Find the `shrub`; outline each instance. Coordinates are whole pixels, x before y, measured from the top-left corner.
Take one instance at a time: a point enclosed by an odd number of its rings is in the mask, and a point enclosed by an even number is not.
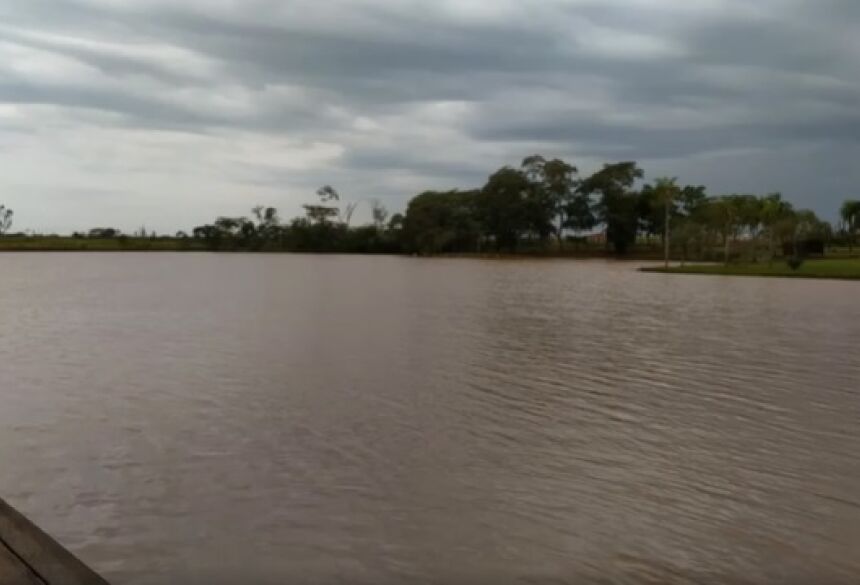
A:
[[[795,271],[799,269],[802,265],[804,261],[802,257],[796,256],[791,256],[786,261],[788,265],[791,269]]]

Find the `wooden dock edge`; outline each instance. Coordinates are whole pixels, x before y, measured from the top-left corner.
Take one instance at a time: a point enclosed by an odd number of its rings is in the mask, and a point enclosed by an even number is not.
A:
[[[30,582],[48,585],[108,585],[107,582],[56,541],[36,526],[0,498],[0,549],[4,548],[35,577]]]

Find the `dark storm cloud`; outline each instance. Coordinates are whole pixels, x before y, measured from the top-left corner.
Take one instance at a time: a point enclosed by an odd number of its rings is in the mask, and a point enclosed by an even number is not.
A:
[[[574,140],[593,145],[592,153],[608,160],[623,158],[639,159],[644,155],[651,159],[676,158],[686,155],[699,155],[714,151],[730,149],[775,148],[788,142],[817,142],[821,141],[855,143],[860,132],[860,115],[853,120],[847,121],[805,123],[801,121],[795,124],[781,126],[739,125],[692,129],[642,129],[580,121],[569,124],[535,123],[509,127],[495,127],[481,132],[479,136],[486,139],[511,141],[544,140],[563,142]]]
[[[711,176],[707,161],[728,151],[769,152],[760,175],[745,171],[746,185],[763,192],[778,188],[807,193],[815,184],[789,172],[795,182],[786,186],[778,173],[780,152],[813,147],[811,165],[857,151],[860,138],[860,45],[853,34],[860,18],[857,2],[843,0],[803,1],[677,0],[548,0],[538,5],[513,0],[424,3],[416,0],[378,0],[318,2],[299,0],[202,1],[130,0],[0,0],[0,104],[21,106],[8,123],[0,116],[0,131],[39,123],[26,106],[53,107],[67,123],[88,127],[86,112],[103,112],[116,129],[180,131],[199,136],[218,135],[229,144],[231,132],[256,154],[278,136],[297,144],[319,144],[326,157],[297,162],[282,174],[267,161],[254,178],[254,158],[237,163],[235,175],[221,177],[242,184],[279,183],[288,175],[303,185],[318,178],[381,175],[372,188],[405,199],[412,189],[449,185],[453,179],[476,185],[495,167],[539,150],[587,161],[636,158],[659,167],[671,159],[681,176],[690,167],[699,176]],[[832,180],[811,204],[827,215],[852,185],[856,173],[846,170],[843,180]],[[712,163],[726,171],[723,158]],[[786,153],[786,166],[797,162]],[[713,189],[732,187],[730,180]]]

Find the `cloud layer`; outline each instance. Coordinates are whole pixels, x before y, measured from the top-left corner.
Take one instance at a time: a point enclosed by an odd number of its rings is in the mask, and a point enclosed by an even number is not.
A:
[[[320,183],[334,183],[349,200],[377,197],[396,210],[420,189],[479,185],[491,170],[535,152],[568,158],[585,171],[611,160],[638,159],[650,175],[677,174],[683,181],[708,184],[713,192],[781,190],[797,203],[832,218],[840,200],[857,194],[860,129],[860,6],[853,0],[698,0],[440,0],[184,0],[0,0],[0,199],[18,211],[18,227],[63,231],[111,224],[129,230],[141,224],[164,231],[182,230],[221,214],[242,213],[257,203],[280,206],[286,215],[298,212]]]

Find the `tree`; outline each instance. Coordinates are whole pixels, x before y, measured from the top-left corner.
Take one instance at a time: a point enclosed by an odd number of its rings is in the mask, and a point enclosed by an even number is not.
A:
[[[324,225],[330,223],[330,220],[339,216],[339,208],[335,206],[325,205],[327,203],[340,200],[340,195],[333,187],[326,185],[318,189],[316,193],[320,200],[321,205],[303,205],[308,219],[313,223],[319,225]]]
[[[475,191],[455,191],[445,192],[428,191],[420,194],[409,202],[403,224],[404,237],[406,244],[411,251],[421,254],[432,254],[463,251],[477,251],[481,235],[480,225],[476,217],[476,201],[479,193]]]
[[[0,235],[6,234],[12,225],[14,213],[11,209],[5,207],[5,205],[0,205]]]
[[[676,200],[679,198],[681,190],[677,185],[677,178],[668,178],[665,177],[656,179],[654,190],[655,198],[658,204],[662,206],[664,211],[663,223],[664,263],[668,269],[670,252],[670,223]]]
[[[559,243],[559,248],[563,248],[564,231],[568,226],[568,215],[578,182],[578,168],[560,159],[553,159],[548,161],[540,155],[533,155],[523,160],[521,167],[526,176],[533,184],[532,198],[534,207],[533,213],[533,225],[540,234],[557,218],[557,223],[554,229]]]
[[[118,237],[121,233],[120,230],[113,228],[94,228],[89,231],[87,237],[94,239],[110,239]]]
[[[751,258],[753,262],[757,261],[757,246],[761,230],[762,201],[758,196],[747,194],[735,195],[735,204],[737,208],[738,214],[739,229],[748,236],[751,247]]]
[[[540,241],[544,244],[554,229],[553,223],[556,213],[553,201],[553,195],[548,188],[546,180],[546,168],[549,163],[540,155],[532,155],[523,160],[520,171],[529,184],[529,188],[523,191],[522,211],[524,223],[523,233],[537,234]]]
[[[343,216],[343,221],[348,227],[351,222],[353,215],[359,204],[359,202],[352,202],[346,204]]]
[[[769,263],[772,263],[776,254],[776,242],[780,232],[780,226],[794,213],[791,204],[783,200],[781,193],[772,193],[762,198],[760,206],[760,218],[763,229],[767,235],[768,241],[768,251]]]
[[[202,240],[207,248],[211,250],[218,250],[221,248],[223,237],[222,231],[214,225],[205,225],[203,226],[199,226],[193,229],[192,234],[195,239]]]
[[[823,223],[812,210],[803,209],[796,212],[795,217],[795,229],[793,234],[794,256],[799,255],[798,244],[799,240],[805,242],[811,238],[815,237],[819,238],[823,237]]]
[[[780,243],[785,255],[790,254],[786,250],[787,246],[794,250],[794,241],[797,228],[797,220],[796,211],[792,208],[780,217],[774,226],[775,237]]]
[[[597,220],[592,209],[592,203],[589,195],[582,193],[575,193],[565,207],[565,219],[562,228],[574,230],[576,232],[590,230],[595,227]]]
[[[247,227],[243,229],[247,237],[252,241],[252,247],[258,249],[278,239],[281,232],[280,220],[277,209],[273,207],[256,206],[252,209],[252,213],[258,223],[252,234]]]
[[[860,200],[846,200],[840,208],[840,215],[845,225],[849,248],[849,252],[853,251],[853,247],[858,229],[860,229]]]
[[[689,258],[694,249],[700,256],[705,245],[706,233],[704,227],[705,210],[709,200],[706,194],[706,186],[698,185],[688,185],[677,189],[671,208],[670,220],[671,224],[671,240],[670,247],[674,246],[679,249],[682,266]],[[660,226],[665,233],[665,208],[656,213],[652,208],[651,217],[660,217]],[[652,205],[657,201],[657,193],[652,193]],[[643,187],[643,196],[646,191]]]
[[[731,253],[731,242],[736,237],[740,222],[740,214],[739,201],[735,195],[716,197],[709,202],[707,213],[705,214],[706,220],[710,226],[722,236],[724,248],[724,263],[729,264]]]
[[[728,263],[731,258],[731,245],[745,228],[751,235],[756,236],[760,220],[760,201],[754,196],[732,194],[709,199],[702,205],[698,215],[702,224],[721,237],[724,250],[723,255],[724,262]]]
[[[695,217],[700,210],[707,201],[706,187],[702,185],[695,186],[687,185],[681,189],[678,199],[680,207],[680,213],[688,217]]]
[[[370,201],[371,213],[373,222],[377,230],[382,230],[389,215],[388,211],[377,198]]]
[[[579,193],[589,196],[595,194],[600,197],[595,207],[597,219],[606,226],[607,243],[611,243],[617,253],[624,254],[635,241],[638,230],[638,196],[632,189],[637,179],[643,178],[644,174],[634,161],[603,165],[603,169],[584,180],[578,188]]]
[[[546,159],[541,155],[535,154],[524,158],[521,164],[521,170],[529,180],[537,183],[543,181],[544,173],[544,168],[546,164]]]
[[[517,250],[521,236],[531,228],[540,227],[535,225],[534,194],[534,185],[524,172],[508,167],[504,167],[490,176],[487,183],[480,192],[476,202],[480,220],[489,235],[493,237],[497,249]]]
[[[704,237],[704,232],[703,225],[697,219],[696,215],[681,215],[673,222],[672,235],[672,241],[680,250],[681,265],[683,266],[690,256],[690,252],[694,249],[700,253],[703,245]]]
[[[340,197],[339,193],[332,187],[329,185],[325,185],[320,188],[316,192],[321,202],[339,201]]]
[[[239,229],[239,234],[240,238],[239,245],[246,248],[254,245],[257,240],[257,234],[258,234],[256,226],[250,221],[244,218],[242,218]]]
[[[395,213],[390,219],[388,223],[388,231],[399,231],[404,228],[405,220],[405,216],[400,213]]]
[[[252,212],[258,223],[258,230],[262,232],[267,230],[272,227],[277,226],[280,222],[277,209],[273,207],[257,206],[253,208]]]
[[[221,216],[215,221],[214,225],[221,233],[234,238],[240,231],[244,218],[239,218],[225,217]]]
[[[330,223],[330,220],[338,216],[338,209],[333,207],[318,205],[303,205],[304,210],[305,209],[308,220],[315,224],[326,224]]]
[[[824,239],[825,223],[820,220],[812,210],[798,210],[785,214],[776,225],[777,232],[783,242],[786,256],[794,258],[801,258],[807,251],[809,240],[813,238]]]
[[[657,199],[657,192],[653,185],[649,184],[644,184],[640,190],[637,200],[637,214],[639,218],[639,229],[644,232],[647,236],[655,236],[663,233],[664,215],[664,211]]]

